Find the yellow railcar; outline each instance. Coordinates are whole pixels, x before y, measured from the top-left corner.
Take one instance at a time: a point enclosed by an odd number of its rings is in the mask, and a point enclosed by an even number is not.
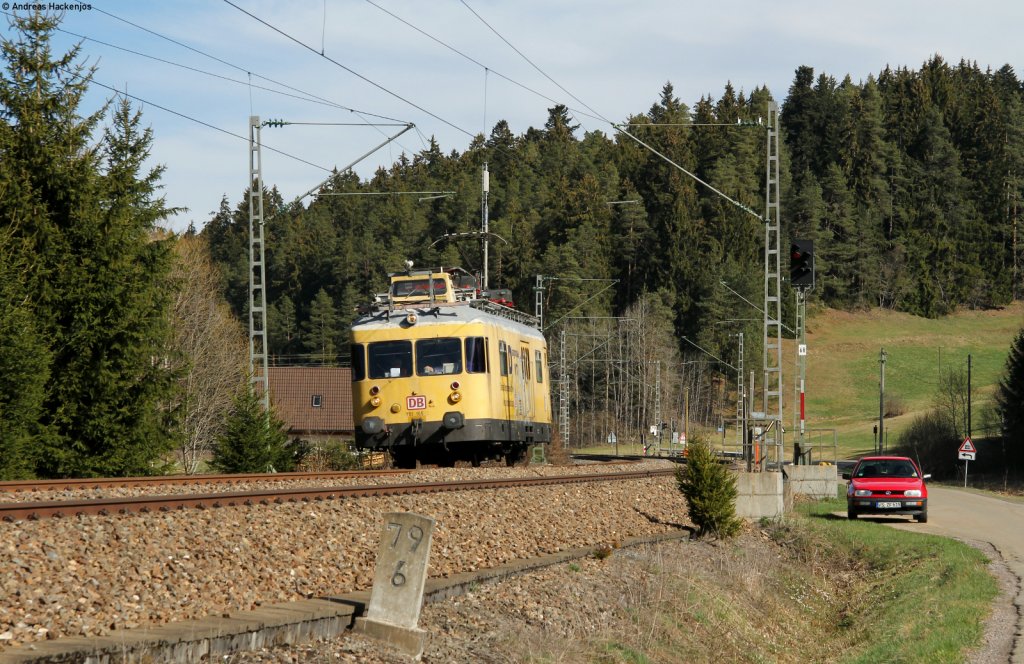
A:
[[[352,326],[353,413],[358,447],[390,452],[396,467],[414,467],[420,463],[451,465],[460,459],[477,465],[486,458],[502,458],[510,465],[523,460],[530,445],[551,441],[551,411],[546,342],[533,317],[477,296],[475,285],[452,272],[429,270],[392,275],[389,294],[379,297],[373,309],[357,319]]]

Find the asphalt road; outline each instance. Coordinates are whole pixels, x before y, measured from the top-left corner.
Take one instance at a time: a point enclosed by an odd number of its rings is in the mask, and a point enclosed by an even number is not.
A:
[[[929,500],[929,520],[927,524],[919,524],[906,517],[877,518],[898,528],[919,532],[925,532],[969,541],[988,542],[999,552],[1009,569],[1016,577],[1016,596],[1013,601],[1016,612],[1016,620],[1012,663],[1024,664],[1024,551],[1024,502],[1014,502],[1002,499],[989,494],[979,494],[964,490],[941,487],[932,484],[928,486]]]

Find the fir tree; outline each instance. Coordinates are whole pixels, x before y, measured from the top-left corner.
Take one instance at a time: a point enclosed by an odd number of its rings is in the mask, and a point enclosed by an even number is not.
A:
[[[24,479],[32,475],[34,443],[42,432],[39,422],[52,355],[35,328],[35,319],[18,273],[25,269],[24,254],[13,249],[8,238],[0,236],[0,480]],[[6,190],[5,186],[4,161],[0,158],[0,190]]]
[[[689,444],[687,451],[687,465],[681,466],[677,474],[677,482],[686,499],[690,518],[697,527],[697,537],[710,533],[722,538],[730,537],[738,532],[742,522],[735,516],[735,505],[737,494],[736,483],[728,468],[722,465],[707,442],[698,438]]]
[[[1002,424],[1002,434],[1009,464],[1020,468],[1024,467],[1024,330],[1021,330],[1010,347],[1004,374],[999,383],[996,395],[997,410]]]
[[[336,339],[339,334],[337,317],[331,297],[322,287],[311,305],[310,315],[305,324],[305,330],[306,350],[325,363],[335,363],[337,356],[337,348]]]
[[[166,413],[160,409],[175,384],[159,360],[167,335],[167,276],[171,262],[167,242],[154,236],[156,222],[170,212],[156,196],[161,169],[140,173],[152,139],[126,101],[115,106],[110,128],[96,142],[94,134],[108,106],[83,118],[79,111],[92,72],[77,64],[78,48],[55,58],[49,43],[59,19],[37,12],[12,19],[15,35],[1,44],[7,70],[0,84],[0,105],[5,123],[3,161],[16,182],[17,195],[0,199],[0,220],[31,258],[19,276],[31,304],[36,331],[50,349],[49,373],[37,428],[42,433],[33,444],[37,472],[46,476],[143,474],[157,471],[160,459],[173,445]]]
[[[282,472],[293,470],[296,460],[287,444],[288,440],[283,423],[273,412],[267,413],[263,410],[261,399],[248,387],[237,395],[223,433],[219,436],[210,465],[219,472],[229,473]]]

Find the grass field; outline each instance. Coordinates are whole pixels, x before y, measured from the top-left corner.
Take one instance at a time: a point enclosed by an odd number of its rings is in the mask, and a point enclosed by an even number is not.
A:
[[[933,320],[882,310],[854,313],[825,310],[808,315],[807,340],[806,426],[811,429],[837,429],[841,458],[870,451],[874,445],[873,426],[877,424],[879,411],[879,356],[882,348],[886,350],[885,381],[887,402],[893,397],[903,404],[905,414],[885,420],[888,444],[893,445],[901,431],[919,414],[933,408],[941,371],[961,367],[966,370],[968,354],[972,357],[973,433],[983,435],[979,428],[1003,370],[1010,345],[1024,323],[1024,302],[1000,310],[986,311],[965,311],[940,319]],[[786,420],[791,421],[793,410],[788,399]],[[791,344],[786,347],[787,357],[795,356]]]
[[[1002,374],[1011,342],[1024,325],[1024,301],[1002,309],[987,311],[964,311],[939,319],[929,319],[878,309],[855,313],[826,309],[809,312],[807,328],[807,374],[805,390],[805,424],[810,442],[820,447],[813,459],[832,459],[834,432],[840,460],[870,452],[876,443],[873,431],[879,416],[880,351],[884,348],[887,355],[885,370],[886,402],[900,401],[904,414],[885,419],[887,445],[895,446],[900,433],[919,415],[934,407],[941,371],[961,367],[966,371],[968,354],[972,359],[972,432],[975,438],[984,437],[985,410],[991,408],[995,389]],[[794,386],[796,348],[793,340],[783,340],[784,422],[787,429],[787,449],[794,439],[796,398]],[[620,445],[620,453],[643,453],[639,446]],[[611,453],[611,446],[579,451]],[[707,432],[713,441],[721,435]]]

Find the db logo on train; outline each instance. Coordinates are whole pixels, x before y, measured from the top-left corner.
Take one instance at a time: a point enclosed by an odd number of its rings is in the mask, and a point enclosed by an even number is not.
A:
[[[422,395],[407,396],[406,402],[407,410],[422,410],[426,408],[427,402],[426,396]]]

